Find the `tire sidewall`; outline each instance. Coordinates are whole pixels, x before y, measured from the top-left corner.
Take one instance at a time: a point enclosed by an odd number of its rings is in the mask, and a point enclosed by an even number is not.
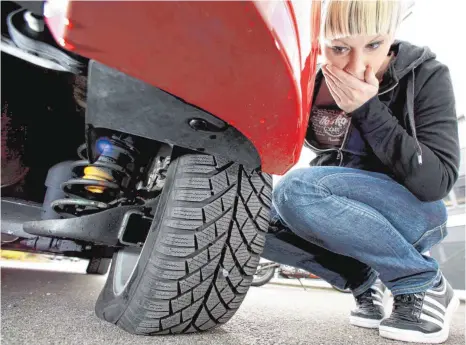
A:
[[[107,280],[96,302],[95,311],[99,317],[113,323],[117,323],[131,302],[131,300],[135,293],[143,276],[144,271],[153,251],[157,246],[160,229],[166,210],[171,191],[176,179],[176,176],[181,156],[170,164],[167,175],[164,187],[160,195],[160,199],[158,203],[153,221],[139,258],[133,273],[124,289],[119,295],[115,295],[114,290],[114,284],[115,266],[120,251],[116,251],[113,256],[112,263]]]

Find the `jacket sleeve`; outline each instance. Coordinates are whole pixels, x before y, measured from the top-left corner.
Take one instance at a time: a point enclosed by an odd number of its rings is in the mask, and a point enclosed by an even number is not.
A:
[[[426,66],[423,71],[419,71],[416,80],[417,94],[414,99],[414,114],[417,136],[422,152],[422,164],[418,160],[417,144],[415,140],[399,123],[396,117],[392,115],[391,110],[379,100],[378,96],[374,97],[361,107],[351,114],[353,123],[361,132],[378,158],[392,170],[397,180],[422,201],[436,201],[445,197],[452,188],[458,177],[460,151],[458,133],[458,126],[453,88],[448,68],[437,62],[436,66]]]

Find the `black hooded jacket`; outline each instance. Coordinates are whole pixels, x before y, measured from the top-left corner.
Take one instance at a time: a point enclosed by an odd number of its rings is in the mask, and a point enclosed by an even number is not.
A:
[[[397,41],[391,46],[397,57],[391,62],[380,86],[379,93],[351,114],[352,122],[340,149],[320,150],[309,129],[306,138],[306,145],[316,153],[317,157],[310,163],[314,166],[341,166],[383,173],[390,176],[403,185],[422,201],[436,201],[445,197],[452,188],[458,177],[460,151],[454,93],[448,68],[436,60],[435,54],[428,48],[415,46],[405,41]],[[316,76],[314,99],[323,79],[320,69]]]

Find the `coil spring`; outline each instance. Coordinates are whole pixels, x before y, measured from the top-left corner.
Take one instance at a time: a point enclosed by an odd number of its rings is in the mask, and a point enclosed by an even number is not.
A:
[[[51,205],[54,211],[58,213],[65,213],[75,215],[81,215],[100,211],[111,207],[124,201],[125,187],[127,187],[132,176],[135,164],[135,158],[138,154],[137,150],[125,141],[118,138],[101,140],[100,154],[98,158],[94,163],[90,163],[89,159],[85,156],[86,148],[85,143],[78,148],[78,156],[82,159],[71,164],[71,169],[74,177],[63,183],[61,187],[67,198],[60,199],[53,201]]]

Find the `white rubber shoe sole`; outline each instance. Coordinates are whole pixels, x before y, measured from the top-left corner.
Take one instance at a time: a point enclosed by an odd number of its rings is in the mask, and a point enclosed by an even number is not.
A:
[[[435,333],[429,334],[422,333],[422,332],[406,330],[391,327],[383,326],[379,326],[379,335],[385,338],[407,342],[412,342],[426,344],[437,344],[445,342],[448,338],[450,329],[450,323],[452,318],[460,303],[459,299],[455,294],[451,301],[446,310],[445,317],[444,328],[440,331]]]
[[[354,316],[350,316],[350,324],[355,326],[364,328],[373,329],[379,328],[380,322],[383,320],[376,320],[358,317]]]

